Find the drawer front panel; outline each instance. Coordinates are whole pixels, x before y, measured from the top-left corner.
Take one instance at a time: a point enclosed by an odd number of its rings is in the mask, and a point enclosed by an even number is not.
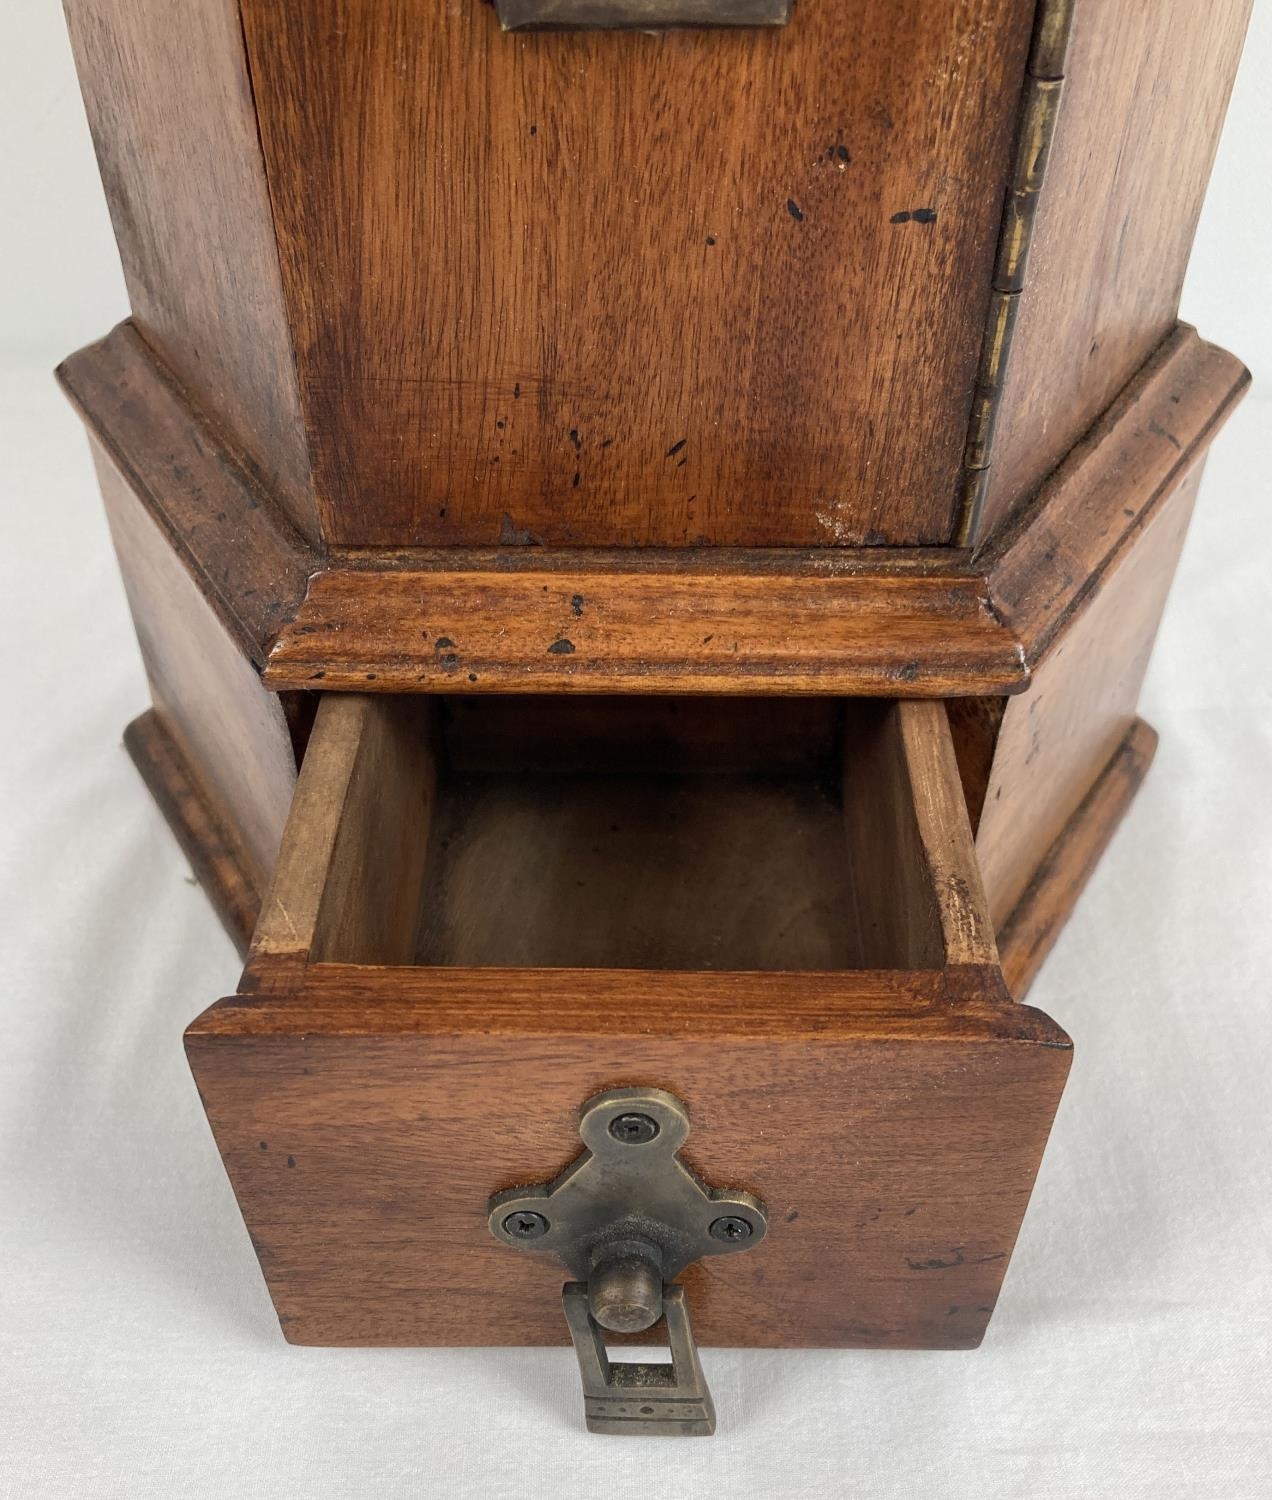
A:
[[[320,709],[240,995],[211,1008],[186,1036],[191,1064],[288,1337],[304,1343],[484,1344],[562,1342],[561,1268],[551,1257],[511,1253],[488,1229],[491,1194],[552,1178],[578,1156],[578,1108],[602,1089],[656,1087],[684,1100],[692,1128],[684,1159],[704,1178],[756,1196],[770,1228],[755,1250],[690,1266],[684,1277],[700,1338],[729,1345],[969,1346],[980,1338],[998,1292],[1068,1067],[1069,1041],[1045,1016],[1009,1001],[999,971],[942,704],[650,701],[638,706],[534,702],[483,709],[416,699],[327,697]]]
[[[419,1031],[372,1033],[385,993],[334,974],[287,1013],[294,1030],[252,1036],[253,1012],[228,1009],[187,1043],[203,1097],[288,1339],[308,1344],[544,1344],[567,1340],[559,1304],[564,1272],[552,1259],[512,1252],[490,1237],[486,1206],[492,1192],[552,1176],[578,1155],[577,1107],[600,1089],[643,1082],[664,1088],[687,1101],[693,1129],[684,1157],[704,1178],[753,1192],[766,1205],[770,1231],[755,1251],[693,1265],[684,1275],[699,1339],[720,1346],[970,1347],[979,1341],[999,1292],[1070,1058],[1060,1031],[1026,1007],[1010,1007],[1013,1035],[999,1007],[951,999],[938,974],[855,985],[823,977],[621,976],[607,986],[585,973],[563,971],[549,978],[492,972],[491,984],[522,1007],[521,1030],[492,1013],[484,985],[446,996],[412,995]]]

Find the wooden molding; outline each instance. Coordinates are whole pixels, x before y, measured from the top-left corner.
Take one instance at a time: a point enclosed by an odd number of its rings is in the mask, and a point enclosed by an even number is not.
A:
[[[261,900],[236,840],[223,828],[176,743],[153,708],[132,721],[124,732],[124,745],[190,864],[195,876],[241,956],[247,953]]]
[[[318,554],[308,549],[127,323],[63,363],[59,377],[90,428],[171,539],[185,564],[272,688],[407,692],[756,693],[932,697],[1008,694],[1025,688],[1035,665],[1115,572],[1155,509],[1188,474],[1249,383],[1248,371],[1234,358],[1180,324],[1022,512],[977,555],[957,549],[682,550],[606,551],[530,547]]]
[[[979,554],[998,611],[1011,625],[1029,667],[1035,667],[1117,571],[1162,503],[1174,493],[1202,457],[1250,383],[1249,371],[1229,353],[1200,339],[1192,327],[1180,324],[1044,485],[1035,501]]]
[[[298,613],[281,634],[264,672],[270,686],[431,692],[600,692],[801,693],[943,696],[968,690],[1009,692],[1024,682],[1020,651],[991,609],[983,579],[937,560],[932,573],[889,570],[886,563],[833,558],[764,572],[748,562],[729,568],[701,555],[672,555],[653,568],[611,570],[586,557],[506,572],[478,568],[376,572],[338,568],[316,575]]]
[[[1035,872],[1024,893],[997,934],[1004,980],[1013,995],[1022,1000],[1059,936],[1148,771],[1157,748],[1157,734],[1147,723],[1137,718],[1118,749]]]
[[[103,339],[70,356],[56,371],[60,384],[92,434],[168,538],[223,623],[258,667],[263,666],[277,635],[302,600],[309,574],[320,562],[268,496],[163,365],[131,322],[124,322]]]

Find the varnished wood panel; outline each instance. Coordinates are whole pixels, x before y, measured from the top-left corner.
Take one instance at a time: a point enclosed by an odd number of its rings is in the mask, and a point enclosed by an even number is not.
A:
[[[156,709],[150,709],[129,724],[124,734],[124,744],[180,845],[198,881],[242,956],[246,954],[259,912],[261,895],[251,872],[242,865],[241,840],[222,826],[202,791],[199,777],[187,764]]]
[[[845,829],[854,871],[853,896],[860,932],[862,966],[936,967],[946,963],[994,964],[996,956],[944,707],[934,702],[906,702],[888,705],[847,703],[842,770]]]
[[[316,535],[308,456],[268,195],[237,3],[224,0],[66,0],[66,13],[85,103],[137,326],[183,386],[261,478],[273,499],[305,534]]]
[[[1052,646],[1026,692],[1008,702],[999,730],[976,845],[994,925],[1006,923],[1038,868],[1099,775],[1111,761],[1135,721],[1135,708],[1200,481],[1199,466],[1151,516],[1140,539],[1107,577],[1098,596]]]
[[[247,886],[259,896],[266,886],[288,814],[297,772],[292,739],[280,698],[266,689],[241,645],[201,593],[162,530],[105,453],[94,444],[97,473],[155,708],[213,823],[221,830]]]
[[[832,545],[948,542],[953,530],[959,469],[1033,7],[1029,0],[803,0],[787,29],[502,35],[492,7],[399,0],[243,0],[243,18],[326,534],[347,545]]]
[[[997,933],[1004,979],[1014,998],[1023,999],[1042,964],[1057,939],[1149,769],[1157,746],[1157,733],[1142,720],[1137,719],[1034,872],[1026,888]]]
[[[497,1245],[485,1224],[490,1192],[553,1174],[577,1155],[576,1108],[597,1089],[638,1082],[671,1089],[687,1101],[694,1128],[685,1156],[708,1180],[745,1187],[766,1201],[772,1228],[755,1252],[693,1267],[686,1276],[697,1336],[711,1346],[970,1347],[980,1340],[1002,1281],[1068,1066],[1068,1038],[1037,1012],[994,999],[997,975],[968,970],[968,988],[949,988],[939,975],[715,975],[359,969],[319,965],[296,995],[216,1006],[187,1033],[187,1051],[287,1337],[310,1344],[552,1344],[566,1342],[557,1263]]]
[[[1180,324],[1010,527],[978,555],[873,549],[842,554],[647,554],[553,551],[516,558],[502,552],[467,555],[462,571],[446,550],[382,558],[382,572],[367,558],[314,575],[304,602],[271,653],[265,679],[276,686],[434,692],[777,692],[919,697],[1018,691],[1059,631],[1092,602],[1153,513],[1200,457],[1249,385],[1249,374],[1238,361]]]
[[[1243,39],[1251,0],[1213,0],[1163,4],[1155,0],[1076,0],[1060,111],[1038,207],[1025,283],[1016,320],[976,541],[988,537],[1057,464],[1136,372],[1174,325],[1183,278]]]

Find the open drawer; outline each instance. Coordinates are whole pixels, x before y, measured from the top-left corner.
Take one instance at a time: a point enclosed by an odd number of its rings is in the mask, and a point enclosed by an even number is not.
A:
[[[498,1244],[486,1222],[492,1193],[551,1178],[579,1155],[579,1105],[600,1091],[631,1085],[668,1090],[686,1104],[693,1129],[684,1157],[703,1178],[755,1194],[767,1211],[768,1235],[747,1254],[699,1261],[682,1278],[705,1344],[966,1347],[980,1341],[1008,1262],[1069,1065],[1069,1040],[1045,1015],[1011,1001],[1001,981],[944,709],[939,702],[701,699],[330,697],[323,698],[239,994],[209,1009],[186,1033],[190,1062],[287,1337],[314,1344],[525,1344],[565,1342],[559,1263]]]

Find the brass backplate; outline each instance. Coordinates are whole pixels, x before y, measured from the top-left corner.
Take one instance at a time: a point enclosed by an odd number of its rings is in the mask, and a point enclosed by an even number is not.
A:
[[[579,29],[625,29],[654,30],[689,27],[780,27],[789,23],[791,0],[495,0],[501,27],[506,31]]]

